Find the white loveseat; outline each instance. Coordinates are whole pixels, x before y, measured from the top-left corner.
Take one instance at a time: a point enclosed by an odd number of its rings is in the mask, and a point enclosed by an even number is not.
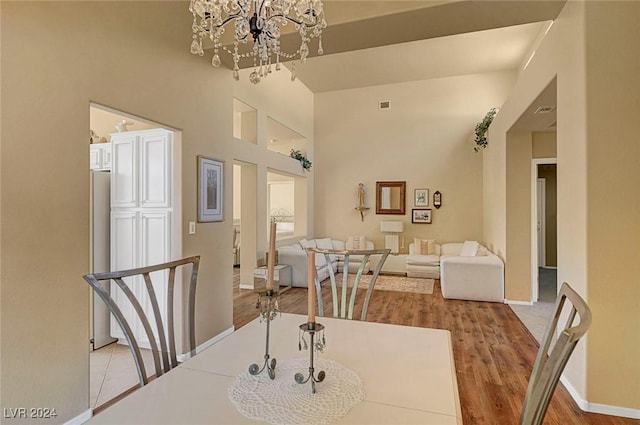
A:
[[[346,250],[346,245],[344,241],[327,238],[319,238],[308,240],[304,239],[295,244],[282,246],[277,248],[278,254],[278,263],[288,265],[292,267],[292,285],[295,287],[308,287],[308,259],[306,251],[303,247],[314,247],[324,249]],[[326,280],[329,276],[328,266],[332,267],[334,272],[342,272],[344,268],[344,257],[339,255],[330,255],[330,265],[328,265],[323,254],[316,254],[315,258],[317,275],[320,281]],[[350,260],[347,268],[349,273],[355,273],[363,257],[352,254],[349,259]],[[374,244],[370,241],[366,241],[366,249],[374,249]],[[364,273],[369,273],[369,264],[364,268]]]
[[[414,242],[409,245],[409,254],[407,258],[407,277],[415,277],[440,279],[442,293],[444,298],[483,301],[504,302],[504,263],[499,257],[492,253],[485,247],[473,241],[465,241],[465,243],[458,243],[432,244],[429,254],[419,254]]]

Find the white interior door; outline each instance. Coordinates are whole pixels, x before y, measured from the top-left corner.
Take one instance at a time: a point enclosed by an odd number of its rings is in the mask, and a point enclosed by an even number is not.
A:
[[[544,178],[538,178],[536,187],[537,199],[536,205],[537,227],[538,267],[542,267],[546,266],[546,251],[545,247],[546,243],[545,234],[546,227],[545,220],[545,215],[546,205],[545,201],[546,197],[546,182]]]

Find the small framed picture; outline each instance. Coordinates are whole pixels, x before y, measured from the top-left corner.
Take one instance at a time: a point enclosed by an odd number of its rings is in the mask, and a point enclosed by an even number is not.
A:
[[[431,217],[431,209],[412,209],[412,223],[423,224],[429,224],[432,222]]]
[[[417,207],[421,207],[428,206],[429,204],[429,190],[427,189],[415,189],[414,192],[414,205]]]
[[[224,204],[223,187],[224,189],[223,178],[223,173],[224,165],[222,161],[204,157],[198,155],[198,222],[208,222],[223,221]]]

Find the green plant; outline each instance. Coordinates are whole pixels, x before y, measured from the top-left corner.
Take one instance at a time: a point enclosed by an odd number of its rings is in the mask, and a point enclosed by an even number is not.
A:
[[[312,163],[306,156],[301,153],[301,151],[292,149],[290,153],[290,157],[291,157],[298,160],[301,164],[303,168],[303,169],[308,171],[311,169]]]
[[[488,143],[486,136],[486,134],[497,112],[497,108],[493,108],[488,111],[483,120],[476,125],[475,130],[475,139],[474,141],[476,145],[474,148],[474,152],[479,152],[481,148],[483,149],[487,147]]]

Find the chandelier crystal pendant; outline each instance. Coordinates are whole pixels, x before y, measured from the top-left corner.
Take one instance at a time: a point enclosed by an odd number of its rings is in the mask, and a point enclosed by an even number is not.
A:
[[[255,84],[272,72],[272,63],[275,63],[275,69],[280,71],[281,61],[292,61],[292,81],[295,81],[295,59],[305,62],[310,52],[309,44],[312,39],[318,38],[318,54],[323,55],[322,40],[322,30],[327,26],[324,16],[322,0],[191,0],[189,9],[193,16],[191,54],[204,56],[203,39],[208,38],[213,42],[213,50],[212,65],[218,68],[221,64],[220,53],[222,49],[232,56],[233,64],[232,76],[235,80],[239,79],[239,62],[244,58],[253,58],[253,70],[250,74],[250,81]],[[281,33],[288,24],[293,25],[301,40],[300,44],[295,52],[286,52],[281,50],[280,39]],[[222,36],[228,28],[234,30],[232,45],[223,45]],[[246,46],[250,40],[254,41],[252,46]]]

